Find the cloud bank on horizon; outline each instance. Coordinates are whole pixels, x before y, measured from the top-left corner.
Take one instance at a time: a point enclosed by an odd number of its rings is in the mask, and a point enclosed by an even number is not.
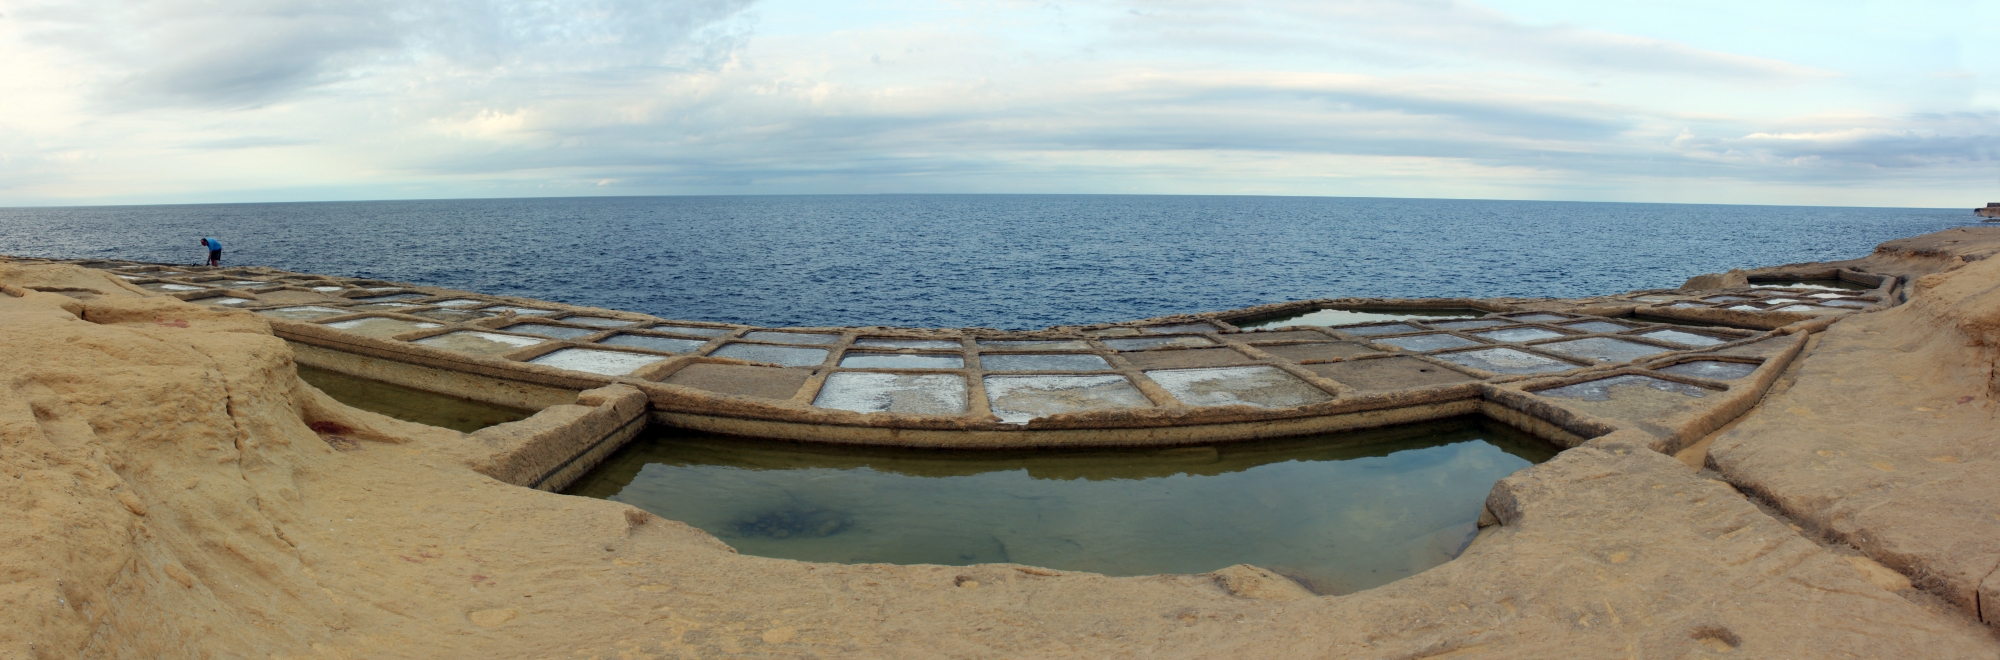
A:
[[[1976,30],[2000,17],[2000,3],[1613,3],[1564,0],[1364,0],[981,2],[742,0],[360,0],[335,4],[306,0],[0,0],[0,205],[595,195],[975,192],[1253,194],[1966,207],[2000,198],[2000,42]]]

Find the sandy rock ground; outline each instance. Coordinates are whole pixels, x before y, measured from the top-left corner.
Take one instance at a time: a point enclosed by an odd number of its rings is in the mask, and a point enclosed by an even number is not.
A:
[[[65,266],[0,267],[0,521],[0,658],[225,658],[1052,657],[1635,657],[2000,657],[2000,642],[1976,620],[1978,593],[2000,557],[1995,545],[2000,477],[1990,468],[2000,260],[1960,260],[1922,283],[1910,306],[1838,322],[1800,364],[1791,384],[1709,444],[1716,470],[1798,520],[1779,520],[1727,484],[1653,450],[1633,430],[1605,436],[1497,483],[1488,505],[1497,520],[1458,560],[1377,590],[1318,598],[1261,569],[1239,566],[1212,574],[1116,578],[1011,565],[945,566],[833,565],[741,556],[703,532],[620,504],[511,487],[471,471],[483,451],[468,436],[349,409],[297,380],[289,348],[255,315],[150,296],[94,271]],[[1928,593],[1892,579],[1910,573]],[[1902,572],[1885,575],[1862,552]]]

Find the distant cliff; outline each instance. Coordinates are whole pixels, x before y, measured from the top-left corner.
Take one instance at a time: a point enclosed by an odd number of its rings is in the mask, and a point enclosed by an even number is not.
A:
[[[1989,221],[2000,220],[2000,202],[1989,203],[1986,207],[1975,209],[1975,214]]]

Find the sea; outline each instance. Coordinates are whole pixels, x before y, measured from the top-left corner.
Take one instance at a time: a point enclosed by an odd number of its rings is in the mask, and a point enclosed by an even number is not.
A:
[[[832,195],[613,197],[0,208],[0,255],[198,264],[207,256],[198,239],[216,237],[225,245],[224,264],[388,280],[639,312],[667,318],[774,326],[984,327],[1018,329],[1117,321],[1325,297],[1574,297],[1676,286],[1692,275],[1738,268],[1861,257],[1883,241],[1976,222],[1964,209],[1863,208],[1316,197],[1070,195]]]

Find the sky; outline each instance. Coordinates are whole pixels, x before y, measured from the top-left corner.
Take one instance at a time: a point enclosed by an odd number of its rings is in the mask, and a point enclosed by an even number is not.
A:
[[[0,0],[0,206],[613,195],[885,193],[1233,194],[1934,207],[1969,207],[2000,200],[2000,2],[1425,0],[950,2],[819,0],[63,0]]]

